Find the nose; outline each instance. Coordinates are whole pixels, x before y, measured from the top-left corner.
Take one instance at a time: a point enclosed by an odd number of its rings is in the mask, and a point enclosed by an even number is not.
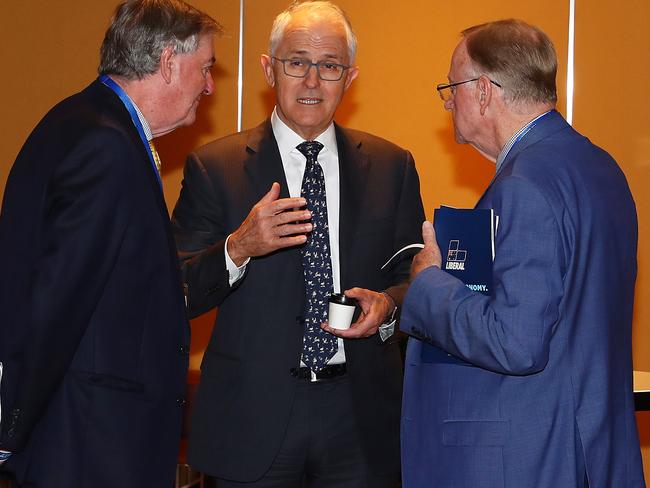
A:
[[[453,107],[453,96],[450,96],[444,103],[444,109],[447,111],[452,111]]]
[[[214,81],[211,72],[208,71],[207,76],[206,74],[205,84],[203,92],[204,95],[211,95],[214,91]]]
[[[318,86],[320,82],[320,78],[318,77],[318,73],[316,65],[311,65],[304,79],[306,86],[310,88],[314,88]]]

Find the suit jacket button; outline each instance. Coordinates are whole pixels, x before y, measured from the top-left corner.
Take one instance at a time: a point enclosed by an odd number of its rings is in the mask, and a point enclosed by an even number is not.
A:
[[[182,396],[177,398],[176,402],[179,407],[183,407],[186,403],[186,399]]]
[[[296,368],[291,368],[290,371],[290,375],[296,377],[298,373],[298,369]]]
[[[190,354],[190,349],[189,347],[185,345],[181,345],[179,348],[179,354],[183,356],[186,356]]]

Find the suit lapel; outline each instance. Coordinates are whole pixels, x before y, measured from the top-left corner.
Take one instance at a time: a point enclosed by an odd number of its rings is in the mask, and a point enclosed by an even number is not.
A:
[[[96,91],[96,96],[102,97],[116,122],[128,135],[139,156],[139,160],[132,163],[142,165],[143,173],[156,201],[158,210],[167,239],[170,261],[177,279],[179,290],[182,284],[175,243],[171,229],[169,214],[156,170],[151,163],[147,149],[144,145],[127,109],[119,98],[114,92],[99,81],[95,81],[91,88]],[[182,292],[177,295],[182,298]]]
[[[352,256],[353,243],[363,207],[370,161],[368,155],[363,151],[361,142],[355,137],[352,132],[335,125],[339,162],[340,207],[339,212],[339,242],[341,285],[342,291],[348,287],[348,279]]]
[[[528,134],[512,147],[502,165],[501,170],[505,167],[520,153],[530,146],[551,135],[565,128],[569,127],[567,123],[561,115],[557,111],[553,110],[551,112],[539,119],[534,127],[530,130]]]
[[[270,119],[266,119],[263,123],[251,130],[248,136],[246,148],[247,154],[243,167],[251,187],[251,207],[264,195],[268,192],[273,182],[278,182],[281,187],[280,198],[286,198],[290,196],[283,166],[277,143],[272,130]],[[294,267],[302,268],[302,258],[299,248],[292,248],[282,251],[292,262]]]
[[[91,86],[95,92],[95,96],[100,97],[105,103],[112,116],[116,122],[128,135],[139,156],[137,163],[142,165],[147,182],[155,197],[162,217],[168,221],[169,217],[162,190],[155,169],[151,163],[148,152],[142,141],[127,109],[117,95],[109,88],[104,85],[99,81],[95,81]]]
[[[270,119],[268,119],[261,124],[250,131],[247,142],[246,151],[248,153],[244,163],[244,169],[255,192],[254,193],[260,197],[268,192],[273,182],[278,182],[281,186],[281,191],[280,198],[285,198],[289,197],[289,191],[279,150],[271,126]]]

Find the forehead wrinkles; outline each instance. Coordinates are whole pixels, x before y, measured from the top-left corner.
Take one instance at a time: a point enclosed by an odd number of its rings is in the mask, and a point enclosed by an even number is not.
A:
[[[292,53],[303,52],[307,54],[315,54],[342,59],[347,58],[348,55],[345,31],[342,26],[322,23],[314,25],[308,25],[288,26],[279,47],[287,53]]]

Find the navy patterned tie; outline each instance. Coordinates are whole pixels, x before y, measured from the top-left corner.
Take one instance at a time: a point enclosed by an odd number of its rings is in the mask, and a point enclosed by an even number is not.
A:
[[[307,209],[311,210],[313,229],[301,251],[303,264],[306,296],[305,303],[305,328],[302,361],[314,372],[320,371],[337,351],[337,338],[321,329],[320,324],[328,319],[328,298],[333,290],[332,272],[329,243],[329,233],[324,175],[321,167],[316,160],[323,145],[316,141],[307,141],[298,145],[297,149],[306,157],[306,166],[302,183],[301,196],[307,200]]]

